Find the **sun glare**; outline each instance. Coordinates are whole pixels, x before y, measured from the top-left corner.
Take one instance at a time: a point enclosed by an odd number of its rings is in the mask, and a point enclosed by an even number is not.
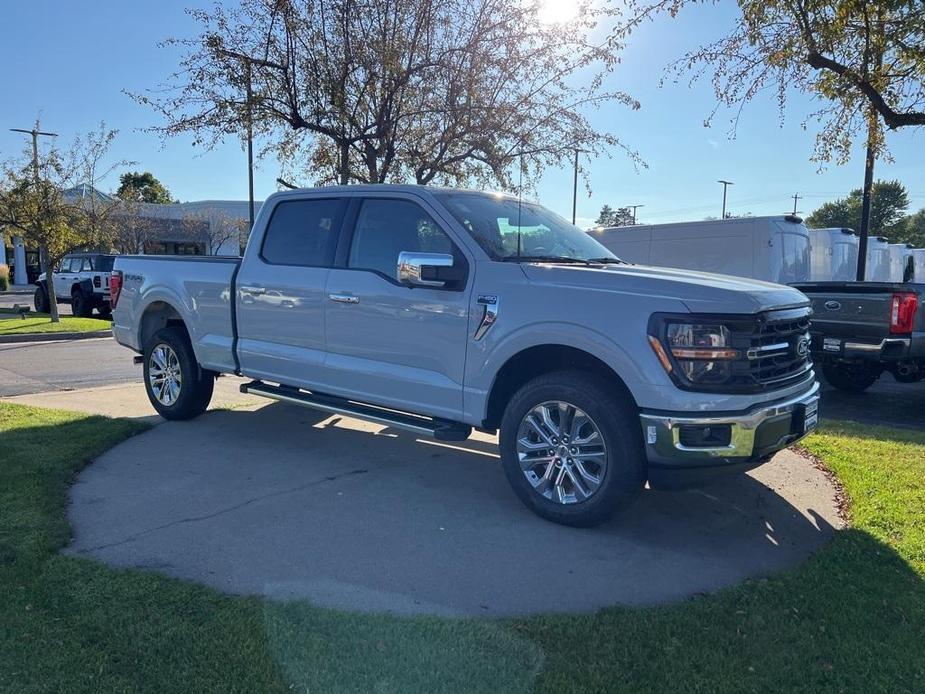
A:
[[[552,24],[566,23],[573,20],[578,16],[579,10],[579,4],[578,0],[540,0],[538,14],[539,18],[543,23]]]

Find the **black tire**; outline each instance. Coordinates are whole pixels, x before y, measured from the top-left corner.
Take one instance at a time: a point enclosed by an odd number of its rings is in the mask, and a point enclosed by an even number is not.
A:
[[[609,386],[599,377],[580,371],[561,371],[537,377],[520,388],[511,399],[503,414],[500,430],[500,450],[504,471],[516,494],[527,507],[545,519],[564,525],[586,527],[600,524],[629,507],[642,490],[647,476],[647,465],[641,428],[635,404],[625,390]],[[517,448],[519,431],[524,418],[536,407],[550,401],[562,401],[582,410],[598,429],[606,450],[606,465],[596,491],[586,498],[570,503],[562,503],[545,497],[534,488],[521,467]]]
[[[71,308],[73,316],[86,318],[92,316],[92,305],[89,299],[81,290],[78,289],[73,291],[71,297]]]
[[[97,309],[99,316],[103,319],[110,319],[112,314],[111,308],[107,306],[101,306]]]
[[[47,292],[42,286],[38,286],[34,293],[34,308],[37,313],[48,313],[50,308],[49,299]]]
[[[206,411],[212,396],[215,378],[214,372],[200,368],[196,359],[189,337],[184,328],[177,326],[169,326],[158,331],[148,340],[144,347],[144,379],[146,392],[152,405],[161,416],[169,420],[185,420],[194,418]],[[166,345],[176,356],[180,379],[179,392],[174,401],[166,404],[158,399],[151,381],[152,355],[160,345]]]
[[[876,382],[882,373],[882,368],[876,365],[842,363],[824,364],[821,369],[825,379],[830,385],[840,390],[859,393],[864,391]]]

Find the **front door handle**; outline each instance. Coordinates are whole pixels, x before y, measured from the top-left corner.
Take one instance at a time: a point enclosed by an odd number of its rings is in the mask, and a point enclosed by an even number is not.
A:
[[[267,290],[265,287],[251,286],[241,286],[239,288],[241,292],[245,293],[258,295],[261,294],[265,294]]]
[[[348,294],[329,294],[329,298],[333,301],[342,303],[355,304],[359,303],[359,299],[357,296]]]

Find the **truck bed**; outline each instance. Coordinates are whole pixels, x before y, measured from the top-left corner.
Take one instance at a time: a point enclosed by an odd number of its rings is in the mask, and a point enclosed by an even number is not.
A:
[[[222,372],[236,371],[234,303],[235,299],[234,281],[242,259],[237,256],[171,256],[131,255],[116,257],[114,270],[123,272],[123,285],[118,303],[120,310],[113,324],[113,332],[119,342],[141,353],[146,332],[156,327],[143,324],[142,318],[147,308],[160,301],[178,310],[189,331],[198,360],[203,367]]]
[[[925,311],[922,306],[925,299],[925,284],[882,282],[829,282],[799,283],[790,285],[810,297],[813,311],[812,323],[813,351],[818,353],[847,356],[847,352],[868,352],[871,358],[900,359],[917,355],[922,346],[921,341],[925,335]],[[891,312],[893,297],[899,293],[913,293],[919,296],[919,304],[912,333],[907,335],[891,334]],[[850,349],[851,345],[860,346],[855,350]]]

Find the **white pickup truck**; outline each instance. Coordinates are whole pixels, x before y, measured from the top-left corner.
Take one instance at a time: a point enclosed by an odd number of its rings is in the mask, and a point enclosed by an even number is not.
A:
[[[593,525],[626,506],[648,481],[653,487],[695,484],[718,473],[753,468],[816,426],[819,391],[808,349],[810,309],[805,295],[784,286],[745,279],[625,264],[588,235],[541,207],[509,196],[416,186],[349,186],[283,192],[263,204],[243,258],[118,256],[111,281],[115,339],[143,356],[145,386],[154,408],[168,419],[192,418],[206,410],[217,374],[234,373],[253,379],[242,391],[450,440],[466,439],[473,428],[499,433],[502,464],[513,489],[527,506],[545,518],[570,525]]]

